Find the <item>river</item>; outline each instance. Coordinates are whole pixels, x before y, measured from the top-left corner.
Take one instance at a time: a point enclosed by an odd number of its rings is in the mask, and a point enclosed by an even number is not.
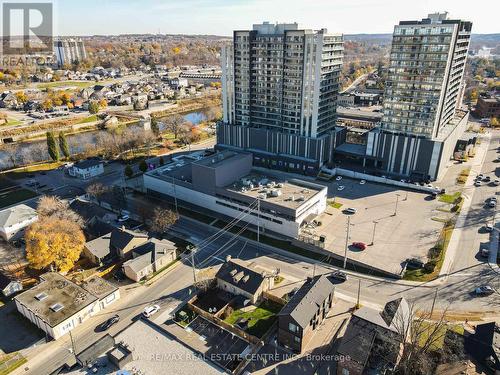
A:
[[[46,140],[39,140],[37,141],[33,141],[21,143],[18,144],[18,149],[19,159],[22,160],[24,155],[34,162],[48,160],[49,158],[46,144]],[[95,144],[100,133],[107,132],[107,130],[94,130],[90,131],[67,135],[66,138],[72,155],[83,152],[89,144]],[[184,119],[196,125],[205,120],[205,115],[201,112],[195,112],[197,111],[183,114]],[[0,149],[0,170],[7,168],[11,164],[5,152]],[[135,128],[140,129],[139,125],[133,124],[127,127],[133,129]],[[158,119],[161,123],[162,118]]]

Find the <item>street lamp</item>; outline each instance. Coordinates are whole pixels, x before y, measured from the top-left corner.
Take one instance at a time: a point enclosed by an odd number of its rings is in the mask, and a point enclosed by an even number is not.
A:
[[[372,246],[374,245],[375,233],[376,227],[378,223],[378,221],[373,221],[374,226],[373,227],[372,240],[370,244]]]
[[[393,216],[396,216],[397,214],[398,205],[399,199],[400,194],[396,194],[396,198],[395,209]]]

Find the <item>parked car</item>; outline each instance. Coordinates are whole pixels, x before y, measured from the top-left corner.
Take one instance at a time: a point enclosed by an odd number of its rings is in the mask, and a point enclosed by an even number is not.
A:
[[[344,213],[353,214],[354,214],[358,211],[354,208],[348,208],[344,210]]]
[[[489,183],[491,181],[491,177],[489,176],[487,176],[483,178],[483,182]]]
[[[489,285],[485,285],[479,287],[474,290],[474,293],[479,296],[485,296],[490,295],[494,293],[494,289],[490,286]]]
[[[120,318],[118,315],[114,315],[114,316],[110,318],[98,326],[98,327],[101,331],[105,331],[109,329],[110,327],[119,322]]]
[[[492,224],[485,224],[484,229],[487,232],[492,232],[494,228]]]
[[[345,186],[341,185],[339,186],[338,186],[337,190],[340,191],[344,190],[345,188]]]
[[[155,314],[156,313],[160,310],[160,307],[157,305],[151,305],[153,306],[149,306],[144,309],[143,314],[144,317],[148,318]]]
[[[366,180],[362,179],[361,181],[360,179],[360,185],[362,185],[366,184]]]
[[[367,246],[365,243],[361,242],[354,242],[353,241],[352,246],[360,250],[365,250]]]
[[[338,176],[334,179],[337,181],[338,181],[342,180],[342,176]]]
[[[483,186],[482,185],[481,179],[480,181],[479,179],[475,181],[474,185],[477,187]]]
[[[342,282],[344,282],[348,280],[348,275],[345,273],[341,271],[333,271],[331,275],[333,278]]]
[[[488,202],[488,206],[491,208],[495,208],[497,204],[496,200],[491,200]]]
[[[496,179],[493,181],[494,186],[495,185],[496,186],[500,186],[500,180]]]
[[[125,214],[118,216],[117,221],[120,222],[124,222],[129,220],[130,219],[129,215]]]
[[[408,258],[406,261],[406,268],[411,270],[412,269],[420,269],[424,267],[424,262],[417,258]]]

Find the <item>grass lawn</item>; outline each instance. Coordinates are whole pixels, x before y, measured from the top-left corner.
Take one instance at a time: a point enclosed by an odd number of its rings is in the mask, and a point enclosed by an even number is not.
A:
[[[36,86],[40,89],[48,88],[61,87],[70,87],[74,86],[80,88],[84,88],[96,85],[97,83],[93,81],[54,81],[56,82],[52,82],[42,83]]]
[[[343,204],[335,201],[330,201],[329,200],[328,205],[334,208],[339,209],[343,206]]]
[[[94,115],[91,115],[78,121],[76,124],[81,124],[93,122],[98,120],[98,119],[96,114],[92,114]]]
[[[439,196],[439,201],[446,203],[453,204],[461,197],[461,192],[456,192],[452,194],[443,194]]]
[[[42,171],[49,171],[57,168],[65,162],[60,161],[58,162],[49,162],[31,165],[8,173],[8,178],[19,179],[26,177],[26,174],[29,174]]]
[[[28,199],[33,198],[37,196],[37,194],[29,190],[22,188],[16,190],[8,192],[9,193],[0,194],[0,208],[10,206]]]
[[[0,356],[0,375],[6,375],[10,373],[27,362],[27,359],[21,355],[17,353],[12,353],[7,355],[5,355],[2,359]]]
[[[5,123],[0,124],[0,126],[8,126],[19,125],[23,123],[23,122],[14,118],[7,117],[7,122]]]
[[[445,325],[441,326],[433,339],[434,343],[431,344],[430,349],[433,350],[437,350],[442,349],[444,344],[444,340],[447,330],[450,330],[458,334],[463,335],[464,333],[464,329],[462,325],[456,324],[458,325]],[[419,342],[420,346],[424,345],[428,338],[435,328],[435,323],[429,322],[421,322],[422,326],[418,329],[423,331],[419,338]]]
[[[277,318],[276,315],[281,310],[282,306],[274,302],[268,301],[263,301],[254,311],[244,312],[240,310],[235,310],[229,317],[225,319],[226,322],[234,325],[239,318],[249,319],[248,323],[248,327],[246,331],[250,334],[260,338],[265,334]]]

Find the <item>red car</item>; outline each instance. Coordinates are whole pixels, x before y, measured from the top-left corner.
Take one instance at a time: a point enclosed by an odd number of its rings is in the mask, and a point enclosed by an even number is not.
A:
[[[361,242],[354,242],[353,241],[352,246],[360,250],[365,250],[367,246],[365,243]]]

